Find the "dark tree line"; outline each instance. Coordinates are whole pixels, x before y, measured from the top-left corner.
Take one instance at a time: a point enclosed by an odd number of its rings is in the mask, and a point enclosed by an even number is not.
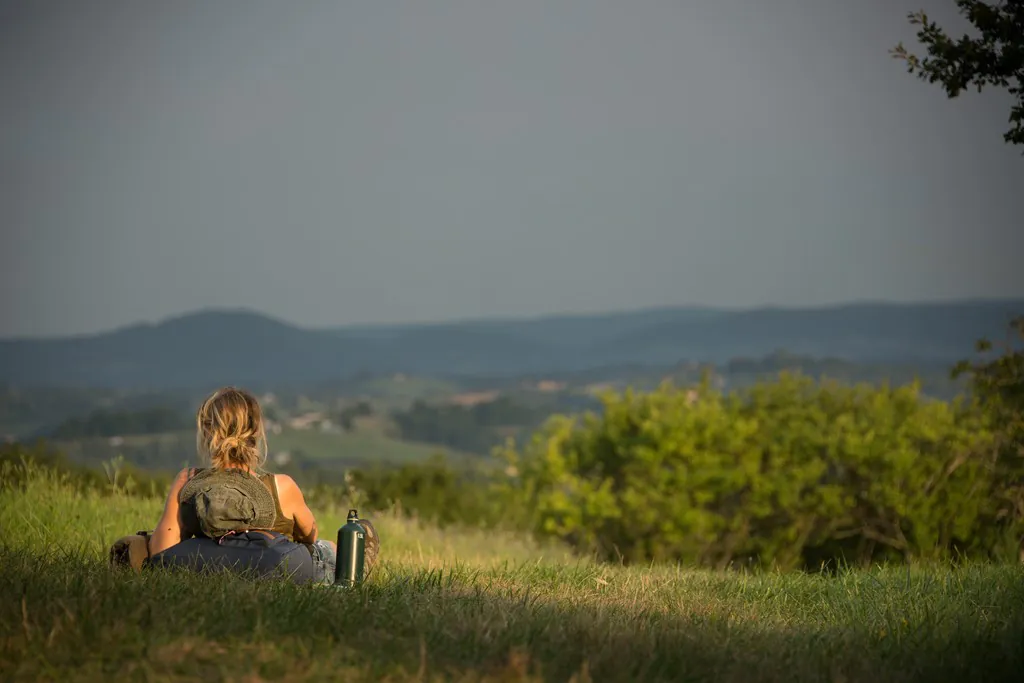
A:
[[[50,434],[52,438],[60,440],[84,438],[166,433],[195,427],[192,416],[176,410],[162,407],[155,407],[143,410],[130,412],[96,411],[87,416],[69,418],[57,426]]]
[[[395,412],[392,416],[404,439],[446,446],[455,450],[471,453],[486,454],[496,445],[500,444],[509,431],[518,431],[538,426],[552,411],[548,408],[529,406],[508,397],[500,397],[495,400],[470,406],[452,405],[433,405],[421,400],[416,401],[408,410]]]

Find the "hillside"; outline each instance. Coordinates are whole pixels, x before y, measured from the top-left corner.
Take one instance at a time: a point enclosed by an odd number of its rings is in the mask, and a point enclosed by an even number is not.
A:
[[[106,387],[158,390],[202,388],[231,382],[257,388],[321,383],[366,374],[409,373],[438,376],[503,375],[554,372],[577,372],[610,365],[664,366],[684,362],[723,363],[738,356],[759,357],[781,349],[798,354],[826,356],[854,362],[951,363],[971,352],[975,338],[985,335],[1000,338],[1011,316],[1024,312],[1024,299],[912,304],[859,304],[811,309],[768,308],[736,311],[686,308],[584,316],[560,316],[527,320],[470,321],[435,325],[366,326],[337,329],[304,329],[248,311],[205,311],[152,324],[138,325],[95,335],[53,339],[13,339],[0,341],[0,383],[16,386]]]
[[[670,565],[603,565],[517,533],[487,529],[438,528],[386,512],[369,513],[382,537],[382,561],[364,586],[345,590],[149,571],[132,578],[109,571],[107,545],[126,531],[151,528],[162,508],[160,496],[109,495],[40,470],[8,469],[0,479],[0,527],[11,530],[0,547],[0,643],[0,679],[14,681],[187,680],[319,681],[577,681],[664,681],[901,683],[1017,680],[1024,657],[1022,567],[973,564],[875,567],[824,574],[700,570]],[[344,520],[345,506],[313,504],[317,520],[332,534]]]

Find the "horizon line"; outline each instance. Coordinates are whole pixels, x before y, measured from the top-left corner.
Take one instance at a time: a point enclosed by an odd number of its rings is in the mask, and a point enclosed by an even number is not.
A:
[[[640,315],[663,312],[699,311],[711,313],[744,314],[759,312],[810,312],[870,307],[900,308],[1003,303],[1024,303],[1024,296],[975,296],[971,297],[902,300],[892,299],[856,299],[809,305],[791,305],[770,303],[741,306],[721,306],[698,304],[672,304],[578,312],[567,311],[533,314],[478,317],[447,318],[430,321],[361,322],[316,326],[302,325],[248,306],[212,306],[164,316],[155,320],[142,320],[92,332],[45,335],[0,336],[0,342],[41,342],[86,339],[100,337],[140,328],[154,328],[178,321],[199,316],[241,314],[257,317],[299,330],[311,332],[332,332],[427,328],[469,325],[548,322],[558,320]]]

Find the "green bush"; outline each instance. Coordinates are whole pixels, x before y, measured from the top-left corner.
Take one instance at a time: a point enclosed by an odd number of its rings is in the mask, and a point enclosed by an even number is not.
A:
[[[1002,518],[1019,518],[1024,516],[1024,316],[1018,316],[1010,322],[1007,337],[1000,352],[989,339],[978,340],[977,347],[978,356],[972,361],[964,360],[953,369],[953,377],[965,376],[969,379],[971,391],[992,419],[997,436],[995,447],[999,453],[993,475],[996,485],[991,494],[996,506],[996,514]]]
[[[114,412],[106,410],[98,410],[85,417],[75,417],[69,418],[56,427],[51,434],[51,438],[63,440],[96,437],[111,437],[121,435],[158,434],[187,429],[194,426],[194,417],[181,411],[163,407],[155,407],[142,410]]]
[[[393,511],[404,516],[417,518],[443,528],[453,525],[464,527],[511,528],[503,500],[495,496],[492,477],[486,470],[467,466],[453,467],[443,454],[438,454],[422,462],[405,464],[401,466],[381,466],[351,469],[347,472],[344,487],[335,485],[321,485],[312,487],[307,497],[318,502],[351,505],[374,511]]]
[[[972,402],[947,403],[923,399],[917,385],[898,387],[845,386],[784,373],[777,380],[727,395],[710,389],[707,381],[692,393],[666,384],[650,394],[610,393],[602,398],[602,415],[556,416],[521,450],[510,444],[498,452],[510,467],[503,488],[531,513],[526,521],[540,534],[563,539],[579,549],[624,562],[676,560],[719,568],[739,563],[790,568],[834,561],[863,564],[884,559],[944,560],[965,554],[994,558],[1015,557],[1022,529],[1021,515],[1006,515],[991,502],[997,453],[989,418]]]
[[[496,444],[501,442],[501,434],[511,431],[516,433],[532,429],[541,424],[553,411],[545,405],[527,405],[505,395],[494,400],[470,406],[450,405],[432,405],[418,399],[408,410],[392,412],[392,417],[404,439],[445,446],[468,453],[486,454]]]

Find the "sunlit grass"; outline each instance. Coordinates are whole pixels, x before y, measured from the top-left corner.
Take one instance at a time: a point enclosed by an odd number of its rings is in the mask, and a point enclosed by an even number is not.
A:
[[[105,565],[106,549],[116,536],[153,526],[162,501],[85,491],[49,471],[32,472],[23,487],[0,487],[0,680],[321,680],[782,681],[1018,681],[1024,666],[1024,573],[1020,567],[888,568],[826,575],[721,573],[668,566],[626,568],[596,564],[514,534],[477,531],[443,531],[389,514],[374,519],[382,539],[382,562],[373,579],[358,590],[299,587],[277,582],[254,583],[227,576],[195,577],[150,571],[140,575],[111,572]],[[323,529],[337,528],[344,509],[316,509]]]
[[[328,463],[333,461],[368,463],[401,463],[422,461],[437,453],[452,455],[452,451],[441,446],[404,441],[369,431],[347,433],[335,432],[324,432],[317,429],[299,430],[287,428],[278,433],[268,435],[268,441],[272,452],[301,450],[308,458]]]

